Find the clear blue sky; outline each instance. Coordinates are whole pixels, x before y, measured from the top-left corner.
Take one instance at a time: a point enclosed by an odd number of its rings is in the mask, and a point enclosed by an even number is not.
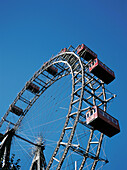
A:
[[[9,104],[13,101],[17,94],[23,87],[26,82],[30,79],[35,71],[39,69],[40,66],[52,56],[52,54],[56,55],[62,47],[67,47],[72,44],[75,48],[79,44],[84,43],[98,54],[99,58],[115,72],[116,78],[108,88],[117,95],[117,97],[111,106],[111,110],[116,118],[120,120],[121,133],[110,139],[106,148],[107,152],[106,152],[110,162],[104,169],[118,170],[119,169],[126,169],[126,156],[127,150],[126,146],[127,140],[127,127],[126,122],[127,116],[126,112],[127,94],[126,90],[127,76],[127,69],[126,65],[127,61],[126,55],[127,55],[126,49],[127,39],[127,0],[60,0],[46,1],[40,0],[24,0],[20,1],[14,0],[0,0],[0,106],[0,117],[4,114],[8,108]]]

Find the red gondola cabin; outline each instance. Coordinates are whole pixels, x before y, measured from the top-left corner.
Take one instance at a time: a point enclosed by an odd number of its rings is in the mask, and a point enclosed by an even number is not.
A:
[[[97,54],[96,54],[84,44],[83,44],[79,45],[79,47],[77,49],[77,54],[81,57],[85,59],[87,61],[91,60],[92,58],[92,60],[96,58],[97,58]]]
[[[67,48],[63,48],[60,52],[61,53],[67,52]]]
[[[17,106],[13,104],[12,104],[10,108],[10,111],[18,116],[22,115],[23,113],[23,109],[22,109]]]
[[[115,135],[120,132],[120,129],[118,120],[113,117],[107,113],[105,112],[101,109],[96,106],[93,106],[90,111],[89,110],[86,114],[86,123],[94,128],[94,129],[99,131],[103,133],[109,137],[111,137]]]
[[[46,69],[48,73],[49,73],[54,76],[58,73],[58,69],[56,67],[52,66],[51,66]]]
[[[32,92],[33,93],[38,93],[40,89],[41,88],[33,83],[30,83],[26,89]]]
[[[49,67],[45,70],[48,72],[48,73],[54,76],[58,73],[58,69],[54,66],[53,65]],[[48,62],[46,62],[45,61],[44,66],[48,65]]]
[[[99,60],[97,58],[92,62],[90,63],[89,68],[89,72],[91,72],[92,73],[100,79],[104,81],[104,83],[108,84],[112,82],[115,78],[115,76],[114,72]]]

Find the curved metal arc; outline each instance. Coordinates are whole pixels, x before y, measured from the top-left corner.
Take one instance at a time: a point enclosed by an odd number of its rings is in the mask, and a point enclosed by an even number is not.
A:
[[[66,119],[62,132],[58,142],[57,141],[57,145],[51,158],[46,169],[48,170],[51,166],[53,162],[53,159],[56,155],[58,151],[60,146],[60,142],[61,142],[64,136],[65,132],[65,128],[67,127],[69,119],[69,116],[68,116],[70,113],[72,108],[71,104],[74,98],[74,95],[71,95],[71,100],[68,113]],[[73,82],[74,78],[73,80],[73,71],[70,65],[66,62],[70,68],[72,76],[72,82]],[[74,83],[72,83],[72,92],[73,94],[74,88],[73,90],[73,85]]]
[[[46,67],[45,69],[45,64],[43,64],[41,68],[36,72],[35,73],[33,76],[29,81],[30,82],[31,82],[38,77],[41,73],[44,68],[45,71]],[[25,92],[26,88],[27,85],[26,84],[23,88],[18,94],[12,104],[16,104],[19,99],[23,94]],[[6,119],[8,115],[10,112],[10,106],[7,111],[3,117],[2,118],[0,123],[0,127],[1,127],[3,123]],[[52,62],[57,59],[62,55],[60,54],[58,55],[57,55],[53,58],[48,61],[48,63],[52,63],[49,65],[48,66],[48,67],[53,64]],[[69,52],[69,53],[74,54],[73,52]]]
[[[96,153],[96,157],[97,159],[93,161],[93,163],[91,169],[94,170],[96,166],[98,161],[100,161],[99,158],[99,156],[100,152],[103,139],[104,135],[105,134],[101,133],[99,139],[98,138],[98,143],[97,150],[94,152]],[[92,140],[94,134],[94,130],[91,130],[90,136],[88,142],[86,152],[86,154],[90,152],[89,151],[91,143],[90,143]],[[82,161],[79,169],[82,170],[85,164],[88,157],[86,156],[85,155]],[[102,82],[102,88],[104,101],[106,101],[106,97],[104,85]],[[104,103],[104,111],[106,111],[106,103]],[[93,101],[95,106],[96,102],[95,104],[96,101],[97,100]]]
[[[79,119],[79,115],[81,111],[82,101],[83,96],[84,92],[84,71],[82,63],[79,57],[75,54],[75,55],[78,59],[81,67],[82,79],[82,86],[81,93],[80,97],[78,110],[77,113],[73,127],[71,133],[66,147],[59,163],[57,169],[60,169],[65,158],[68,151],[73,138],[76,127]],[[72,95],[74,99],[74,88],[75,90],[74,85],[75,87],[74,82],[74,73],[72,79],[73,79],[73,83],[72,86],[73,84],[73,88]],[[69,112],[68,114],[68,121],[69,119]],[[72,52],[71,54],[73,54]],[[71,106],[72,108],[72,105]],[[64,132],[64,129],[63,130]]]
[[[33,76],[29,81],[34,81],[41,73],[42,72],[47,68],[54,64],[63,62],[64,63],[68,65],[71,71],[70,73],[72,74],[72,92],[70,105],[69,110],[65,124],[63,129],[57,146],[54,152],[54,158],[57,153],[57,150],[58,152],[60,146],[60,142],[61,142],[64,136],[65,132],[65,128],[67,127],[69,119],[69,113],[71,113],[73,99],[74,99],[75,80],[74,76],[74,72],[71,66],[67,61],[63,60],[62,56],[66,54],[73,57],[73,55],[77,58],[78,58],[80,66],[81,66],[81,73],[80,71],[82,78],[82,86],[81,93],[79,97],[79,104],[77,114],[75,118],[75,121],[69,138],[68,143],[65,149],[61,159],[58,165],[57,169],[60,169],[64,160],[69,149],[69,147],[72,141],[79,118],[79,115],[81,111],[82,102],[84,91],[85,81],[84,77],[85,77],[84,69],[85,70],[83,65],[79,57],[73,52],[63,52],[65,53],[61,53],[50,60],[48,62],[49,65],[46,68],[44,64],[42,66]],[[33,103],[27,108],[26,113],[27,113],[32,106],[41,95],[45,91],[41,91],[43,92],[38,95],[40,96],[36,95],[35,98],[35,99]],[[14,101],[15,103],[19,100],[19,96],[22,96],[26,89],[26,85],[25,85],[21,92],[18,95]],[[59,77],[50,83],[48,87],[49,87],[58,80],[62,78],[63,76],[62,74],[61,77]],[[24,115],[19,123],[15,126],[15,130],[17,130],[22,120],[25,116],[26,115]],[[50,168],[51,165],[53,161],[53,154],[50,161],[51,161],[47,168],[47,169]],[[95,169],[95,167],[97,163],[97,159],[93,166]],[[6,118],[9,113],[9,108],[6,115]],[[99,154],[100,152],[101,144],[100,147],[98,150]],[[102,138],[100,144],[102,143],[103,137]],[[2,126],[2,123],[0,123],[0,126]],[[4,123],[4,119],[2,119],[2,120]],[[66,76],[65,74],[64,76]]]
[[[44,65],[36,72],[35,73],[33,76],[28,82],[32,82],[40,75],[42,71],[45,71],[47,67],[45,68],[44,69]],[[16,104],[20,97],[22,96],[26,89],[27,85],[27,83],[26,83],[22,90],[19,92],[12,104]],[[9,108],[3,117],[0,123],[0,127],[1,127],[3,123],[6,119],[8,115],[10,112],[10,106]],[[32,106],[34,103],[31,102],[26,108],[24,112],[25,112],[25,115],[20,116],[24,118],[26,114]],[[37,100],[39,97],[37,93],[37,96],[36,94],[32,101],[36,102],[34,101]],[[17,122],[15,126],[15,130],[17,130],[17,129],[20,124],[20,123]],[[56,80],[54,81],[56,81],[64,76],[60,75],[62,76],[60,77]],[[53,63],[49,65],[48,64],[48,68],[50,65],[53,65]],[[52,85],[52,83],[48,86],[48,87]],[[41,92],[40,96],[42,94]]]
[[[65,75],[67,74],[63,75],[62,75],[56,79],[53,80],[55,81],[50,81],[52,82],[48,84],[50,85],[47,85],[45,90],[44,90],[38,95],[36,95],[33,99],[34,102],[32,104],[28,105],[29,106],[25,109],[24,113],[25,111],[25,115],[21,116],[16,124],[14,128],[15,130],[16,131],[20,125],[21,122],[25,116],[32,106],[41,95],[53,84],[57,81],[63,77],[68,75],[69,74]],[[46,70],[47,68],[56,63],[61,63],[61,61],[57,61],[48,66],[43,70],[42,71],[42,72]],[[65,64],[68,64],[66,63],[68,62],[64,61]],[[40,74],[37,76],[38,77]]]
[[[87,154],[89,153],[90,147],[90,143],[92,140],[94,132],[94,129],[92,129],[90,133],[89,140],[88,141],[86,150],[86,154],[83,159],[80,166],[79,170],[82,170],[86,161],[88,157]],[[93,99],[93,105],[96,105],[96,100],[94,96]],[[90,83],[91,90],[93,88],[92,84]],[[92,91],[93,95],[95,92],[93,89]]]
[[[27,114],[23,115],[23,116],[19,118],[18,122],[16,124],[13,129],[16,131],[21,123],[21,122],[25,116]],[[63,75],[62,75],[50,83],[46,89],[49,87],[58,80],[62,78],[64,76],[68,75],[68,73]],[[26,84],[25,86],[19,94],[18,95],[14,101],[13,104],[15,101],[15,104],[17,100],[18,102],[19,96],[20,93],[21,96],[26,89]],[[71,72],[72,74],[72,72],[70,65],[69,66],[68,63],[65,61],[57,61],[51,64],[52,65],[56,63],[60,63],[62,62],[66,64],[67,64],[70,68]],[[39,75],[39,71],[37,75],[37,73],[29,80],[33,80],[38,77]],[[27,105],[30,107],[28,108],[27,106],[26,110],[27,112],[25,113],[27,113],[34,103],[31,105]],[[36,100],[34,102],[39,98],[44,91],[42,91],[42,92],[38,97],[38,95],[34,97]],[[42,71],[44,71],[43,69]],[[36,77],[35,76],[36,74]],[[34,76],[34,79],[33,78]]]
[[[98,158],[100,153],[102,143],[104,135],[102,132],[100,136],[99,142],[96,153],[96,157]],[[106,101],[106,96],[104,84],[102,84],[102,88],[104,101]],[[97,164],[98,160],[94,160],[93,164],[91,169],[94,170]],[[104,111],[106,111],[107,105],[107,103],[104,103]]]
[[[26,111],[25,114],[24,116],[23,114],[22,118],[21,116],[18,121],[14,127],[15,131],[16,131],[21,123],[21,122],[25,116],[26,114],[32,106],[34,103],[44,91],[38,96],[37,94],[34,98],[35,100],[32,104],[28,105],[28,106],[25,111]],[[49,67],[50,65],[54,65],[53,64],[62,62],[66,64],[70,67],[71,73],[72,75],[73,73],[71,66],[68,64],[68,62],[61,60],[62,61],[57,61],[53,62],[49,65],[46,67]],[[43,70],[41,70],[41,69],[34,74],[34,75],[30,80],[31,82],[35,80],[39,75],[40,73],[46,69],[46,68]],[[16,98],[13,103],[16,103],[21,95],[23,94],[26,89],[26,84],[25,86],[21,91]],[[62,75],[61,77],[60,77],[51,83],[48,87],[50,87],[54,82],[63,77]],[[7,117],[7,114],[6,115]]]

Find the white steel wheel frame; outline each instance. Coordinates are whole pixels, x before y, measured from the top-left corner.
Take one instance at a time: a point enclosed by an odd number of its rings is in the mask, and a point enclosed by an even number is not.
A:
[[[39,80],[41,83],[38,85],[42,88],[41,89],[39,93],[35,95],[33,99],[28,101],[27,99],[23,98],[22,102],[26,102],[27,106],[24,110],[24,114],[20,116],[17,122],[13,122],[13,124],[11,121],[7,120],[7,118],[10,112],[10,106],[9,108],[3,117],[0,123],[1,128],[5,122],[10,124],[11,128],[14,128],[16,132],[17,131],[22,121],[25,117],[25,116],[32,106],[41,95],[55,82],[65,76],[71,73],[72,77],[72,91],[70,104],[68,112],[64,126],[58,142],[57,141],[57,145],[47,166],[47,170],[51,168],[53,162],[57,160],[57,168],[55,169],[61,169],[63,163],[70,148],[74,151],[81,153],[80,152],[82,151],[77,148],[75,149],[72,143],[73,138],[75,133],[76,127],[79,122],[82,124],[79,120],[79,117],[82,112],[88,110],[90,107],[82,109],[82,104],[84,101],[89,103],[90,104],[89,100],[84,98],[85,85],[91,84],[90,85],[91,90],[92,88],[92,81],[96,81],[102,89],[103,102],[102,99],[98,99],[100,98],[95,95],[95,90],[91,93],[92,99],[93,97],[93,102],[91,106],[96,104],[96,100],[100,100],[101,101],[100,106],[103,105],[106,112],[106,108],[107,102],[114,97],[110,97],[108,101],[107,100],[106,98],[104,84],[99,81],[89,74],[88,74],[86,70],[88,66],[88,63],[86,63],[82,62],[79,56],[78,56],[73,52],[64,52],[51,59],[40,68],[29,81],[29,83],[33,82],[38,80],[40,75],[49,67],[53,65],[57,66],[58,63],[59,69],[59,74],[51,78],[47,77],[49,76],[44,75],[42,76],[46,77],[46,82],[43,80]],[[100,161],[99,155],[103,138],[103,134],[100,134],[96,153],[94,158],[90,157],[88,154],[94,132],[94,130],[91,130],[91,133],[88,142],[87,147],[80,166],[80,169],[83,169],[84,166],[87,159],[87,158],[92,159],[93,159],[93,163],[91,169],[95,169],[97,162]],[[19,100],[21,100],[23,95],[25,92],[28,85],[27,82],[25,86],[18,95],[12,104],[16,104]],[[59,151],[59,149],[61,145],[65,147],[64,151],[63,151],[59,160],[56,158]],[[68,129],[70,132],[69,138],[67,143],[63,141],[65,133]],[[77,111],[73,113],[72,108],[75,104],[78,104]],[[75,118],[74,119],[72,127],[68,126],[71,117]],[[63,64],[61,67],[60,63],[64,63],[64,67]],[[77,87],[78,84],[78,89]]]
[[[66,62],[68,61],[61,61],[61,54],[57,56],[54,59],[50,60],[50,63],[48,63],[48,66],[44,68],[43,65],[42,68],[37,72],[36,72],[29,82],[33,82],[38,76],[39,75],[45,70],[49,67],[54,64],[63,62],[64,63],[69,67],[71,71],[70,71],[72,75],[72,90],[71,101],[68,114],[61,136],[54,153],[56,154],[57,150],[58,151],[60,143],[61,142],[64,135],[65,129],[67,126],[69,119],[69,115],[71,112],[72,103],[74,99],[74,73],[69,63]],[[39,97],[42,93],[41,91],[41,94],[37,95],[33,101],[34,101],[33,103],[29,103],[27,107],[24,112],[25,114],[21,116],[20,117],[18,121],[14,124],[14,121],[13,123],[9,122],[12,125],[15,130],[16,131],[20,125],[22,121],[26,114],[34,103]],[[72,133],[70,139],[68,143],[70,144],[73,137],[77,122],[78,122],[78,117],[80,112],[81,102],[82,102],[81,98],[83,95],[83,84],[82,82],[82,86],[81,97],[79,99],[79,109],[77,113],[77,117],[75,121],[74,128],[73,126]],[[80,59],[75,53],[69,52],[67,54],[72,57],[75,56],[75,59],[76,57],[78,62],[79,60],[78,69],[78,70],[80,69],[80,71],[78,72],[83,74],[83,67],[81,63]],[[16,104],[21,97],[25,91],[27,87],[27,82],[25,86],[22,90],[18,95],[12,104]],[[3,117],[0,125],[3,126],[1,125],[5,122],[4,121],[8,122],[9,121],[6,119],[10,112],[10,107]],[[59,79],[54,80],[49,86],[62,77],[64,76],[62,75],[57,78]],[[66,151],[63,156],[64,158],[61,159],[61,161],[62,163],[66,155],[67,151]],[[84,82],[83,76],[82,74],[82,79]],[[70,148],[68,147],[65,149],[67,150]],[[81,69],[80,67],[79,69],[79,65],[81,65]],[[50,167],[51,165],[51,160],[50,162]],[[45,69],[43,70],[41,70],[43,68]],[[60,58],[60,61],[56,61],[59,60]],[[61,163],[62,164],[58,166],[60,166],[63,164]],[[65,73],[64,77],[66,75]],[[76,102],[78,102],[77,100]],[[45,64],[44,65],[45,67]],[[48,167],[47,168],[48,170]]]

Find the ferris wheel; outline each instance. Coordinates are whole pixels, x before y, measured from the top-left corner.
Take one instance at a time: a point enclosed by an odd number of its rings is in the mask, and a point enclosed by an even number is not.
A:
[[[105,88],[105,84],[108,84],[115,79],[114,72],[99,60],[96,54],[86,46],[83,43],[75,48],[71,46],[67,50],[67,48],[62,49],[59,53],[41,66],[41,67],[25,85],[23,89],[18,94],[2,118],[0,124],[1,129],[0,144],[1,149],[0,156],[4,158],[3,166],[5,166],[7,160],[10,154],[10,148],[17,158],[21,159],[21,169],[37,169],[38,165],[42,169],[68,169],[93,169],[103,167],[108,161],[104,150],[106,136],[111,137],[120,132],[119,121],[107,113],[108,103],[116,96]],[[33,156],[31,153],[31,149],[33,145],[35,146],[33,150]]]

